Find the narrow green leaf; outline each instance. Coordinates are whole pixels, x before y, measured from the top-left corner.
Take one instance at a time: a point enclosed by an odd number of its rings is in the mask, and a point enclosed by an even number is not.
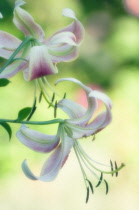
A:
[[[36,103],[36,102],[37,101],[35,97],[34,101],[31,111],[27,119],[27,121],[29,121],[33,115],[37,108]]]
[[[108,194],[109,189],[108,184],[106,180],[104,180],[106,187],[106,194]]]
[[[40,92],[39,99],[39,104],[41,102],[42,98],[42,92]]]
[[[12,135],[12,131],[10,125],[8,123],[4,122],[2,123],[0,123],[0,124],[7,132],[9,136],[9,140],[10,140]]]
[[[115,170],[117,170],[118,169],[116,161],[115,162]],[[118,172],[115,173],[117,178],[118,175]]]
[[[5,78],[1,78],[3,79],[0,79],[0,87],[2,87],[6,86],[11,82],[7,79]]]
[[[96,186],[97,187],[101,184],[103,177],[103,173],[101,171],[101,175],[98,183]]]
[[[27,119],[27,117],[30,113],[32,109],[31,107],[25,107],[27,108],[23,108],[23,109],[19,111],[17,120],[19,121],[23,121],[26,117]]]
[[[89,187],[87,187],[87,191],[86,200],[86,204],[88,202],[89,198]]]
[[[113,172],[114,168],[113,170],[113,164],[111,160],[110,159],[111,171]],[[114,174],[113,173],[111,174],[113,177]]]
[[[92,192],[92,195],[94,193],[93,186],[91,182],[87,179],[86,179],[89,184],[90,188]]]

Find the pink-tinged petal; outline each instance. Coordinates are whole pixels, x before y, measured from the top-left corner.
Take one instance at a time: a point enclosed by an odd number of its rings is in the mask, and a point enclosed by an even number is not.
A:
[[[49,46],[53,46],[57,45],[55,46],[62,44],[68,44],[73,46],[77,46],[76,42],[76,38],[74,34],[70,32],[66,31],[68,32],[62,32],[55,35],[51,38],[47,44]]]
[[[69,123],[67,122],[65,126],[65,129],[67,133],[67,135],[74,139],[78,139],[92,135],[96,132],[96,129],[92,127],[78,126],[74,124]]]
[[[53,36],[50,40],[45,43],[46,44],[48,48],[48,52],[50,53],[52,61],[57,63],[60,62],[64,61],[65,62],[71,61],[77,58],[78,54],[78,52],[75,40],[76,40],[76,38],[74,34],[70,32],[62,32]]]
[[[18,60],[20,61],[15,61],[15,62],[6,67],[2,73],[0,73],[0,78],[11,78],[12,77],[20,71],[24,69],[28,65],[26,61],[22,61]]]
[[[108,125],[109,125],[112,119],[112,115],[110,111],[108,109],[107,111],[102,113],[96,117],[93,121],[86,126],[86,128],[90,128],[95,129],[95,132],[93,133],[96,133],[103,129],[104,128]]]
[[[100,100],[104,103],[106,107],[106,111],[97,116],[89,125],[86,126],[90,128],[91,128],[91,127],[96,129],[96,133],[97,132],[103,129],[104,128],[111,122],[112,118],[111,110],[112,106],[112,103],[109,97],[105,94],[101,92],[97,91],[92,91],[89,95],[89,97],[94,97]]]
[[[53,64],[49,54],[48,51],[47,47],[44,45],[40,45],[42,46],[35,46],[31,48],[30,53],[29,68],[28,73],[28,75],[26,71],[25,77],[27,81],[31,80],[44,76],[57,73],[58,71],[55,64]]]
[[[59,63],[60,62],[67,62],[75,60],[78,56],[78,50],[76,46],[72,46],[67,44],[64,44],[64,45],[52,47],[49,47],[48,50],[49,53],[53,62]]]
[[[83,42],[84,34],[84,28],[82,24],[80,22],[76,17],[74,12],[70,9],[69,8],[65,8],[62,13],[63,15],[67,17],[75,19],[74,20],[74,22],[72,24],[65,28],[60,31],[70,31],[74,33],[76,37],[76,42],[77,44],[81,44],[82,40]]]
[[[92,89],[86,86],[78,80],[74,78],[63,78],[58,80],[57,80],[55,84],[58,84],[59,82],[66,81],[70,81],[75,83],[82,87],[86,93],[87,98],[88,102],[88,109],[87,109],[85,114],[81,118],[75,119],[71,119],[67,120],[67,122],[76,124],[80,125],[81,123],[82,125],[88,123],[88,122],[91,118],[97,107],[97,102],[95,97],[88,97],[89,93],[92,92]]]
[[[62,142],[55,150],[52,154],[44,164],[43,169],[42,169],[40,177],[34,175],[30,170],[25,160],[24,163],[23,161],[22,168],[24,172],[27,177],[33,180],[40,180],[46,182],[48,182],[54,180],[58,174],[59,171],[63,165],[66,161],[69,154],[72,146],[73,146],[73,140],[67,136],[65,132],[63,132],[61,138],[62,138]]]
[[[28,128],[27,126],[23,125],[22,125],[20,129],[18,131],[16,135],[20,142],[27,146],[29,148],[35,151],[45,153],[51,152],[53,150],[58,146],[60,140],[59,133],[56,135],[47,135],[42,133]]]
[[[5,59],[9,59],[11,55],[12,55],[14,51],[13,50],[9,50],[3,49],[0,48],[0,57],[4,58]]]
[[[84,28],[82,24],[80,22],[75,16],[74,12],[70,9],[66,8],[65,10],[64,8],[62,15],[63,13],[63,17],[64,16],[74,19],[73,23],[72,23],[68,26],[59,30],[47,39],[46,42],[47,43],[54,37],[58,34],[61,34],[63,32],[69,32],[73,33],[76,38],[75,42],[76,42],[77,45],[81,44],[82,40],[83,42],[84,34]]]
[[[21,44],[21,40],[20,40],[14,36],[6,32],[0,30],[0,49],[14,50]]]
[[[76,119],[80,118],[85,115],[86,110],[85,108],[73,101],[68,99],[63,99],[59,101],[57,105],[57,107],[61,109],[72,119]]]
[[[101,92],[94,90],[95,91],[91,91],[89,95],[89,97],[94,97],[102,101],[106,106],[107,107],[110,109],[112,108],[112,103],[110,98],[105,94]]]
[[[25,35],[26,36],[32,35],[33,37],[42,42],[43,40],[44,42],[44,37],[45,35],[43,29],[36,23],[35,22],[32,16],[27,12],[19,7],[19,6],[24,5],[19,3],[15,5],[14,13],[14,17],[13,21],[17,28],[22,31]]]

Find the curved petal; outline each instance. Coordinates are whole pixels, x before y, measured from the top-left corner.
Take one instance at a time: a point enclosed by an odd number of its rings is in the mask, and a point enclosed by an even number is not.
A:
[[[31,48],[30,52],[29,69],[27,74],[27,71],[25,75],[24,75],[27,81],[31,80],[44,76],[57,73],[58,71],[55,65],[55,64],[52,63],[47,47],[44,45],[40,45],[42,46],[35,46]]]
[[[74,139],[78,139],[92,135],[95,133],[96,133],[96,129],[93,127],[78,126],[74,124],[68,123],[68,121],[65,125],[65,129],[67,133],[67,135]]]
[[[72,23],[68,26],[60,30],[59,30],[50,37],[49,40],[54,36],[59,33],[64,32],[71,32],[75,35],[76,39],[76,44],[79,44],[77,45],[81,44],[82,40],[83,42],[84,34],[84,28],[82,24],[80,22],[76,17],[74,12],[70,9],[69,8],[65,8],[62,13],[63,15],[64,16],[74,19],[73,23]]]
[[[20,142],[22,143],[31,149],[35,151],[45,153],[50,152],[55,149],[58,145],[60,140],[59,133],[56,135],[47,135],[37,131],[30,129],[25,125],[22,125],[20,129],[18,131],[16,135]]]
[[[107,126],[108,125],[109,125],[112,119],[112,116],[110,111],[105,111],[107,112],[104,112],[99,115],[90,123],[86,126],[86,128],[90,128],[95,129],[95,133],[99,132],[101,130]]]
[[[92,92],[92,89],[86,86],[78,80],[74,78],[64,78],[57,80],[55,84],[58,84],[59,82],[66,81],[70,81],[75,83],[82,87],[86,93],[87,98],[88,102],[88,108],[85,113],[84,116],[80,117],[82,118],[75,119],[71,119],[67,120],[67,122],[77,124],[83,124],[81,125],[88,123],[88,122],[91,118],[93,114],[97,107],[97,102],[95,97],[88,97],[89,93]]]
[[[105,94],[101,92],[94,90],[95,91],[91,91],[89,95],[89,97],[94,97],[102,101],[106,106],[107,107],[110,109],[112,108],[112,102],[110,98]]]
[[[78,50],[76,46],[68,45],[69,44],[65,44],[60,46],[50,47],[49,46],[48,51],[51,57],[52,61],[57,63],[62,62],[67,62],[75,60],[78,56]]]
[[[11,50],[3,49],[0,48],[0,57],[4,58],[5,59],[9,59],[13,53],[15,51]]]
[[[109,97],[105,94],[101,92],[97,91],[92,91],[89,95],[89,97],[94,97],[100,100],[105,104],[106,108],[106,112],[104,112],[96,117],[93,122],[88,125],[90,127],[98,126],[96,127],[98,127],[96,131],[97,132],[104,128],[105,127],[111,122],[112,118],[111,110],[112,106],[112,103]]]
[[[23,162],[22,167],[22,168],[24,172],[27,177],[33,180],[40,180],[46,182],[53,181],[51,180],[55,179],[59,171],[67,159],[67,158],[72,146],[73,146],[73,140],[67,136],[65,132],[62,132],[61,139],[62,137],[62,142],[55,150],[52,154],[44,164],[43,169],[42,169],[40,177],[34,175],[29,168],[26,161]]]
[[[43,29],[36,23],[35,22],[31,15],[27,12],[19,7],[24,4],[22,3],[20,4],[21,0],[19,3],[16,3],[14,11],[14,17],[13,21],[17,28],[22,31],[25,35],[26,36],[32,35],[33,37],[42,42],[44,39],[45,34],[44,33]]]
[[[18,60],[20,61],[15,61],[15,62],[6,67],[2,73],[0,73],[0,78],[11,78],[12,77],[20,71],[26,68],[27,64],[28,65],[26,61],[24,61]]]
[[[74,34],[70,32],[67,31],[65,32],[58,33],[51,37],[52,38],[48,40],[50,41],[46,44],[49,46],[53,46],[57,45],[55,46],[62,44],[67,44],[75,46],[77,46],[76,42],[76,38]]]
[[[20,40],[14,36],[6,32],[0,30],[0,49],[2,49],[13,50],[13,51],[21,44],[21,40]]]
[[[84,107],[71,100],[67,99],[63,99],[59,101],[57,105],[57,107],[61,109],[72,119],[76,119],[80,118],[85,115],[86,109]]]
[[[76,59],[78,55],[78,52],[76,42],[75,43],[76,38],[74,34],[70,32],[62,32],[53,36],[48,42],[49,43],[44,43],[46,44],[48,48],[48,52],[50,53],[52,61],[55,62],[60,62],[64,61],[67,62]]]

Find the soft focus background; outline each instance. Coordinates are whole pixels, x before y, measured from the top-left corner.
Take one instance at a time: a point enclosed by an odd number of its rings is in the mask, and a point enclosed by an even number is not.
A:
[[[63,8],[68,7],[74,10],[85,27],[86,33],[84,42],[80,48],[80,56],[76,61],[69,63],[62,63],[58,65],[59,70],[59,74],[48,77],[48,81],[52,84],[59,78],[64,77],[74,77],[89,85],[102,90],[110,96],[113,102],[113,123],[96,136],[96,140],[92,142],[91,139],[82,139],[81,143],[85,150],[95,159],[107,164],[110,159],[116,160],[119,165],[123,162],[127,165],[119,174],[118,178],[105,175],[110,187],[109,195],[105,196],[105,190],[103,185],[95,190],[95,194],[90,196],[89,204],[85,204],[85,199],[86,193],[82,176],[78,163],[73,151],[71,153],[68,160],[55,181],[48,183],[43,183],[38,181],[34,182],[26,178],[21,169],[21,163],[27,157],[30,166],[34,172],[39,174],[41,167],[47,156],[44,154],[37,154],[27,148],[18,141],[15,135],[19,125],[11,125],[13,129],[13,137],[9,143],[7,133],[0,126],[0,210],[7,210],[75,210],[79,209],[96,210],[139,210],[139,204],[139,119],[139,16],[139,5],[138,0],[79,0],[41,0],[37,1],[33,0],[26,0],[27,4],[24,7],[44,29],[47,36],[71,22],[68,18],[62,17],[61,12]],[[0,89],[0,117],[14,119],[17,115],[18,110],[27,106],[31,106],[33,98],[33,82],[29,83],[25,82],[21,72],[10,80],[12,82],[9,86]],[[0,0],[0,10],[4,17],[0,22],[0,28],[22,39],[24,38],[22,33],[18,31],[12,22],[14,4],[14,0]],[[64,94],[63,89],[67,92],[67,96],[77,101],[83,102],[83,98],[82,93],[77,86],[70,83],[64,83],[58,85],[58,91]],[[52,119],[53,113],[48,112],[45,103],[41,103],[32,120],[47,120]],[[49,126],[45,126],[36,128],[47,133],[55,133],[55,127]],[[96,181],[90,174],[90,180],[96,183]],[[5,61],[1,59],[1,65]]]

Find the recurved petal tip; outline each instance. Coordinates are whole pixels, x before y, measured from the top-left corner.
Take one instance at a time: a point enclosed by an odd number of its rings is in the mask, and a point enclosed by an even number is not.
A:
[[[74,11],[69,8],[64,8],[62,12],[62,15],[68,17],[75,19],[76,19],[76,15],[75,15]]]
[[[17,0],[15,3],[15,8],[16,8],[25,4],[27,3],[21,0]]]

